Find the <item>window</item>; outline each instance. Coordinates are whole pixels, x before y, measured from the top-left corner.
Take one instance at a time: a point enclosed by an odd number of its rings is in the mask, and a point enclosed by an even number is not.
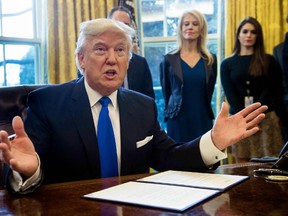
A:
[[[207,40],[208,49],[213,53],[217,55],[218,63],[219,66],[221,55],[220,50],[221,52],[220,35],[222,34],[217,27],[221,20],[221,5],[222,0],[145,0],[137,1],[138,19],[138,28],[141,29],[140,40],[141,42],[140,47],[149,65],[151,71],[156,99],[159,115],[159,121],[162,128],[166,128],[163,117],[164,101],[161,88],[159,72],[159,66],[162,56],[170,51],[174,48],[176,41],[176,36],[179,16],[181,15],[183,11],[192,8],[202,12],[206,18],[208,26],[208,42]],[[215,115],[217,112],[217,98],[218,92],[216,83],[212,105]]]
[[[42,0],[0,0],[0,86],[7,86],[23,84],[29,84],[44,83],[47,78],[44,74],[44,64],[43,47],[45,46],[43,38],[44,33],[40,31],[43,20],[41,20],[43,17]]]

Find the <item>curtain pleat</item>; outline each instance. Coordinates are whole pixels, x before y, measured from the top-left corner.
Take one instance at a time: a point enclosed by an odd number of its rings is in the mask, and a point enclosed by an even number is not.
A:
[[[100,1],[98,0],[47,0],[47,20],[48,28],[47,35],[48,41],[47,45],[48,67],[48,82],[52,84],[65,82],[77,78],[77,71],[75,61],[75,56],[74,52],[79,31],[80,23],[84,21],[96,18],[107,17],[107,13],[113,7],[117,5],[117,1],[113,0]]]
[[[226,21],[225,52],[225,57],[231,55],[233,49],[236,31],[239,23],[243,19],[247,16],[251,16],[257,19],[260,23],[262,27],[264,36],[264,40],[266,52],[272,54],[273,50],[273,47],[284,40],[284,36],[288,29],[288,25],[285,21],[288,14],[288,0],[226,0],[226,7],[227,13]]]

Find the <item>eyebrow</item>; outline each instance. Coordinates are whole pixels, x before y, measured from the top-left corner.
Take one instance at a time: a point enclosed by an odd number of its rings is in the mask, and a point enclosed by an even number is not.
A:
[[[102,46],[109,47],[109,44],[106,43],[102,41],[100,41],[95,43],[94,43],[92,47],[92,49],[94,49],[98,46]],[[120,42],[116,44],[114,45],[116,46],[112,46],[115,48],[119,46],[128,46],[128,43],[123,41]]]

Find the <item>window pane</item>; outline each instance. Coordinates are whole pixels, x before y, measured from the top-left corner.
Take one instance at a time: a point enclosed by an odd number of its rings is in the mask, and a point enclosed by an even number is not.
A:
[[[4,68],[4,60],[3,49],[3,45],[0,44],[0,86],[3,86],[5,84],[4,77],[5,79]]]
[[[162,57],[166,50],[165,48],[165,44],[153,44],[151,45],[146,45],[144,50],[145,54],[145,58],[146,58],[152,75],[153,85],[156,86],[160,86],[159,67],[160,62],[162,58]]]
[[[218,54],[218,44],[217,39],[208,39],[207,42],[207,47],[210,52],[216,55]]]
[[[2,0],[2,31],[3,35],[1,35],[7,37],[30,38],[34,38],[33,14],[32,5],[32,0]]]
[[[143,27],[143,36],[146,37],[159,37],[164,36],[164,27],[163,23],[164,19],[164,11],[163,7],[165,1],[161,0],[146,0],[141,2],[141,6],[142,10],[141,15],[141,20]]]
[[[7,86],[13,85],[26,84],[31,84],[35,83],[35,71],[34,64],[35,54],[35,50],[34,46],[24,45],[6,45],[5,48],[5,62],[4,66],[6,70],[6,78],[4,77]]]
[[[213,34],[217,33],[217,24],[218,20],[217,7],[217,0],[176,0],[169,0],[163,1],[159,0],[141,0],[141,20],[143,27],[143,37],[155,37],[172,36],[176,36],[178,21],[179,17],[184,11],[192,8],[198,10],[204,14],[206,18],[208,26],[208,33]]]
[[[164,43],[147,43],[146,42],[144,51],[145,53],[145,57],[147,60],[149,67],[151,71],[154,89],[157,107],[158,109],[158,117],[160,125],[165,131],[166,129],[166,124],[164,121],[164,114],[163,116],[164,110],[164,100],[161,87],[160,80],[160,73],[159,68],[160,62],[162,59],[163,55],[175,47],[175,43],[166,43],[162,42]]]
[[[204,14],[207,21],[208,29],[208,34],[217,33],[217,0],[180,0],[177,1],[173,0],[167,0],[169,1],[165,1],[166,11],[167,33],[168,36],[176,36],[179,17],[184,11],[189,10],[195,9],[199,11]]]
[[[164,119],[164,110],[165,104],[162,92],[162,88],[160,87],[158,88],[154,88],[155,96],[155,101],[157,106],[158,112],[158,120],[160,125],[163,130],[166,130],[167,129],[167,125]]]
[[[167,36],[176,36],[179,17],[182,12],[186,7],[187,9],[187,4],[184,4],[183,0],[182,1],[168,0],[169,1],[165,1],[166,5],[166,14],[167,32]],[[188,2],[190,2],[189,0]]]

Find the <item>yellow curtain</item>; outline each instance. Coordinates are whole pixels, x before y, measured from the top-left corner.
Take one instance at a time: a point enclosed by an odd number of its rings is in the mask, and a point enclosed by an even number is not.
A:
[[[75,61],[75,54],[74,54],[76,42],[79,32],[80,22],[96,18],[107,17],[107,12],[117,5],[118,0],[108,0],[104,1],[94,0],[47,0],[47,12],[48,34],[47,45],[48,67],[48,75],[49,83],[53,84],[57,83],[61,83],[77,78],[77,71]]]
[[[288,29],[288,25],[285,21],[288,14],[288,0],[226,0],[226,24],[225,47],[225,56],[231,55],[233,49],[235,38],[236,31],[239,23],[243,19],[247,16],[251,16],[257,19],[260,23],[262,27],[264,36],[264,40],[266,52],[272,54],[273,50],[273,47],[284,40],[284,36]]]

